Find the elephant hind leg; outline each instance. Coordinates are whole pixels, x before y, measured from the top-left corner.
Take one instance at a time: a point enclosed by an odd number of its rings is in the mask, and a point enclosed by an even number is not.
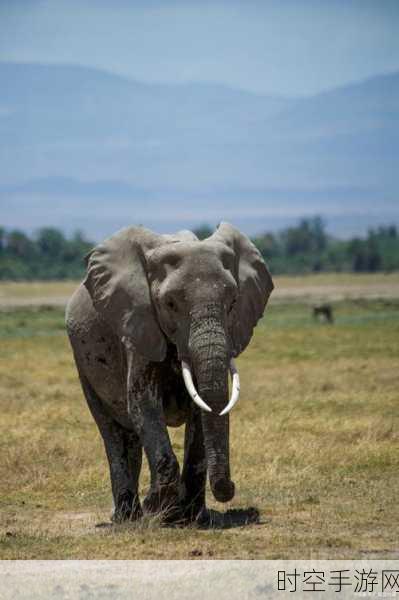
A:
[[[126,520],[136,520],[142,516],[142,511],[139,499],[138,484],[142,461],[142,446],[138,436],[133,432],[126,430],[110,416],[104,408],[101,401],[92,387],[85,377],[81,377],[81,384],[90,410],[102,437],[109,465],[114,507],[112,521],[119,522]]]

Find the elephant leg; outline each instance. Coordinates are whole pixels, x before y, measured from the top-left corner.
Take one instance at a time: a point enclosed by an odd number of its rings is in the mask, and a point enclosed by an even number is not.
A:
[[[114,507],[112,521],[119,522],[126,520],[136,520],[142,516],[138,492],[138,481],[141,468],[142,456],[142,448],[140,440],[136,433],[128,431],[122,427],[105,411],[99,398],[87,380],[81,376],[82,387],[90,410],[97,425],[103,440],[109,465]]]
[[[205,508],[205,493],[207,469],[203,434],[200,410],[192,404],[186,425],[185,432],[184,457],[184,462],[181,480],[180,493],[180,499],[184,512],[184,516],[189,520],[195,520],[198,516]]]
[[[151,475],[151,484],[150,489],[143,503],[144,511],[151,513],[160,513],[165,521],[173,521],[179,518],[179,486],[180,472],[178,462],[172,448],[168,433],[163,411],[162,393],[159,383],[159,372],[152,366],[135,356],[128,352],[127,356],[128,378],[128,410],[131,421],[139,437],[147,458]]]
[[[151,476],[151,484],[150,489],[143,503],[143,507],[146,512],[162,514],[165,521],[173,521],[180,518],[178,497],[179,493],[179,465],[173,450],[164,420],[159,412],[150,410],[147,406],[141,406],[141,420],[140,437],[149,465]]]

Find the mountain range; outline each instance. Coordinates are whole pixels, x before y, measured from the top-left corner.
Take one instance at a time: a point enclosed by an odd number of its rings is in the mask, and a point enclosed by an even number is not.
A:
[[[161,232],[227,219],[250,233],[282,227],[304,215],[319,214],[325,218],[330,230],[339,235],[361,232],[374,223],[399,222],[399,72],[381,75],[309,97],[295,98],[261,95],[220,85],[201,83],[180,85],[148,84],[131,80],[97,69],[67,65],[4,63],[0,64],[0,224],[31,231],[43,225],[54,225],[68,232],[80,228],[96,240],[129,223],[142,223]]]

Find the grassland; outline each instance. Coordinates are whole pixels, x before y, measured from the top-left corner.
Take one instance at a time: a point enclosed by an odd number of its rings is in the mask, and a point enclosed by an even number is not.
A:
[[[82,397],[63,325],[63,314],[60,308],[21,308],[0,312],[0,558],[292,558],[399,557],[399,303],[395,300],[337,301],[334,326],[312,320],[308,305],[293,301],[272,304],[265,319],[259,324],[251,345],[238,361],[242,382],[242,398],[232,414],[231,461],[237,494],[229,506],[208,502],[215,509],[258,507],[261,515],[260,523],[238,528],[201,530],[197,528],[175,529],[161,527],[154,519],[130,525],[107,527],[98,525],[109,520],[111,503],[107,467],[101,440]],[[170,430],[177,456],[182,456],[183,430]],[[143,493],[148,484],[148,471],[146,465],[142,478]],[[298,281],[291,285],[308,285]]]
[[[399,272],[392,273],[359,274],[349,273],[323,273],[297,277],[289,276],[274,276],[275,288],[272,298],[272,302],[285,302],[300,299],[305,302],[320,299],[328,299],[337,300],[366,298],[379,299],[399,299]],[[63,306],[77,286],[77,281],[47,281],[45,282],[0,282],[0,308],[35,306]]]

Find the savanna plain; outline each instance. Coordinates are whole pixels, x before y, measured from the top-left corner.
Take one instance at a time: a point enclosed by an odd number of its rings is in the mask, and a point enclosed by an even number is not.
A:
[[[276,278],[276,293],[246,352],[237,360],[241,378],[241,398],[231,415],[231,466],[237,494],[229,505],[219,505],[208,496],[208,506],[217,511],[258,508],[260,522],[227,528],[165,527],[154,517],[135,523],[109,526],[111,501],[108,471],[102,442],[88,410],[80,388],[64,326],[62,298],[74,289],[74,284],[0,284],[0,298],[7,298],[0,312],[0,559],[79,559],[302,558],[399,558],[399,298],[397,294],[399,275],[364,276],[359,279],[337,275],[302,278]],[[311,304],[320,292],[325,302],[330,288],[335,321],[332,325],[313,318]],[[169,430],[179,460],[183,452],[183,428]],[[150,483],[146,463],[141,478],[142,495]],[[355,286],[357,293],[344,293]]]

